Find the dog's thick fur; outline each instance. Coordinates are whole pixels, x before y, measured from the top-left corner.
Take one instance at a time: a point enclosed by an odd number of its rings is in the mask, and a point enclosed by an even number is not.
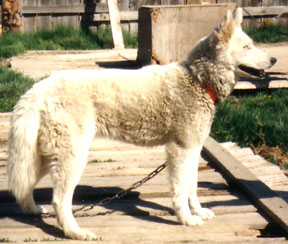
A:
[[[162,66],[155,65],[145,67],[139,70],[85,70],[63,71],[39,82],[21,97],[13,112],[9,141],[8,174],[10,188],[24,212],[35,214],[46,212],[43,208],[36,206],[33,197],[33,190],[38,181],[47,173],[51,174],[53,181],[53,204],[59,224],[67,237],[78,239],[91,239],[95,235],[88,230],[80,229],[71,212],[73,192],[85,167],[90,143],[95,136],[106,137],[139,145],[151,146],[166,144],[167,160],[173,198],[173,207],[180,222],[186,225],[201,225],[203,220],[215,217],[212,211],[201,207],[197,195],[197,173],[199,156],[203,144],[209,133],[212,120],[218,104],[230,94],[240,75],[249,75],[240,68],[242,64],[256,70],[268,68],[277,61],[255,47],[250,39],[241,29],[242,15],[241,9],[238,9],[233,18],[231,11],[211,34],[197,43],[185,61]],[[212,95],[216,95],[217,101],[211,99]]]

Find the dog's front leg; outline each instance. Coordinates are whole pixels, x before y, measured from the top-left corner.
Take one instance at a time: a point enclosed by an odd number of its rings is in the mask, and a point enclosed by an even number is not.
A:
[[[202,218],[197,215],[192,215],[190,209],[188,202],[190,191],[190,184],[193,177],[197,183],[197,177],[198,163],[201,147],[199,146],[187,149],[180,146],[175,143],[171,143],[166,146],[168,168],[169,172],[169,176],[173,198],[173,205],[175,213],[179,221],[184,224],[192,226],[204,224]]]
[[[216,216],[215,215],[210,209],[206,208],[202,208],[197,195],[198,179],[198,164],[199,160],[196,161],[198,162],[194,164],[195,168],[194,170],[194,167],[191,173],[190,184],[190,189],[189,196],[188,201],[189,199],[189,205],[192,213],[199,216],[200,218],[204,220],[211,219]]]

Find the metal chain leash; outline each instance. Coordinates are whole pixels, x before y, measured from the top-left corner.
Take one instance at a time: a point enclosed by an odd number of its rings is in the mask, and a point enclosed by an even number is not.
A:
[[[96,206],[102,206],[106,205],[110,203],[114,200],[119,199],[123,197],[133,190],[137,189],[138,188],[148,181],[155,177],[158,174],[166,168],[166,162],[165,162],[150,173],[147,176],[131,185],[129,188],[122,190],[115,194],[114,196],[105,198],[99,202],[95,204],[93,204],[85,205],[79,208],[73,210],[72,213],[74,214],[81,211],[87,211],[91,210]],[[55,217],[55,214],[46,213],[42,215],[44,218]]]
[[[96,206],[102,206],[106,205],[110,203],[114,200],[119,199],[123,197],[133,190],[134,190],[137,188],[138,188],[161,172],[166,166],[166,161],[165,163],[156,168],[156,169],[147,175],[147,176],[131,185],[129,188],[122,190],[115,194],[114,196],[105,198],[98,203],[94,204],[86,205],[77,209],[73,210],[73,214],[80,211],[87,211],[91,210]]]

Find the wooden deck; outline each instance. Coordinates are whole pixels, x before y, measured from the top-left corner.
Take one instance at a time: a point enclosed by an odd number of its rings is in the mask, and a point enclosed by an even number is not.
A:
[[[178,223],[171,209],[171,199],[166,170],[162,172],[157,176],[121,200],[117,200],[104,207],[97,206],[91,211],[77,213],[76,217],[80,226],[91,230],[96,233],[99,243],[176,243],[287,243],[286,234],[278,224],[272,220],[266,212],[252,203],[235,183],[214,168],[214,162],[201,159],[199,177],[199,186],[198,193],[203,206],[211,208],[216,214],[216,218],[205,222],[203,226],[191,227],[183,226]],[[165,161],[164,147],[145,148],[104,140],[96,140],[91,147],[87,167],[75,192],[73,207],[77,208],[90,203],[97,203],[102,199],[128,187],[145,176]],[[24,243],[22,242],[52,243],[60,241],[64,243],[70,243],[75,241],[66,239],[58,228],[55,217],[44,218],[22,215],[19,208],[7,190],[6,161],[7,141],[10,113],[1,113],[0,118],[0,243],[9,242]],[[135,64],[137,50],[131,50],[119,51],[112,50],[106,51],[60,52],[29,52],[24,55],[12,58],[11,63],[13,68],[33,78],[38,79],[61,69],[73,69],[86,68],[93,69],[98,66],[110,66],[113,59],[112,67],[127,65]],[[259,179],[271,188],[276,195],[285,201],[285,210],[288,200],[288,179],[277,166],[272,165],[260,157],[253,154],[251,150],[247,148],[241,149],[232,143],[224,143],[224,147]],[[270,51],[279,53],[277,65],[271,70],[276,78],[268,82],[269,86],[275,82],[287,82],[287,72],[285,51],[288,45],[284,45],[283,49],[278,46],[269,47]],[[50,203],[52,195],[50,177],[45,177],[39,184],[35,193],[36,201],[53,213]],[[283,215],[287,219],[288,211],[279,210],[277,214]]]
[[[216,218],[205,222],[203,226],[191,227],[183,226],[178,223],[171,209],[171,197],[168,184],[167,174],[165,170],[157,176],[124,198],[113,202],[105,207],[98,206],[89,211],[76,213],[76,218],[80,226],[91,230],[96,233],[99,243],[204,243],[286,243],[285,234],[278,225],[270,221],[264,212],[259,211],[235,185],[229,185],[219,172],[214,169],[209,162],[201,158],[199,177],[199,187],[198,194],[203,205],[212,209],[216,214]],[[107,196],[111,196],[120,190],[124,189],[145,176],[165,161],[164,147],[146,148],[139,147],[106,140],[95,140],[90,150],[88,164],[74,195],[74,209],[89,203],[95,203]],[[10,114],[0,114],[0,121],[0,242],[11,241],[19,243],[26,242],[53,243],[61,240],[61,243],[70,243],[74,241],[65,239],[62,233],[57,227],[56,219],[54,217],[44,218],[22,215],[18,207],[7,190],[6,163],[6,145]],[[265,183],[288,203],[288,183],[287,178],[277,167],[270,164],[258,156],[253,155],[250,149],[241,149],[232,143],[226,143],[222,145],[227,149]],[[37,202],[53,212],[50,202],[52,195],[50,177],[45,177],[38,186],[35,195]]]

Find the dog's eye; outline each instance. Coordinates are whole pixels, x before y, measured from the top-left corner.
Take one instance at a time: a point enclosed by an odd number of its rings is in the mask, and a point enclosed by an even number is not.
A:
[[[247,50],[251,48],[247,45],[246,45],[242,48]]]

